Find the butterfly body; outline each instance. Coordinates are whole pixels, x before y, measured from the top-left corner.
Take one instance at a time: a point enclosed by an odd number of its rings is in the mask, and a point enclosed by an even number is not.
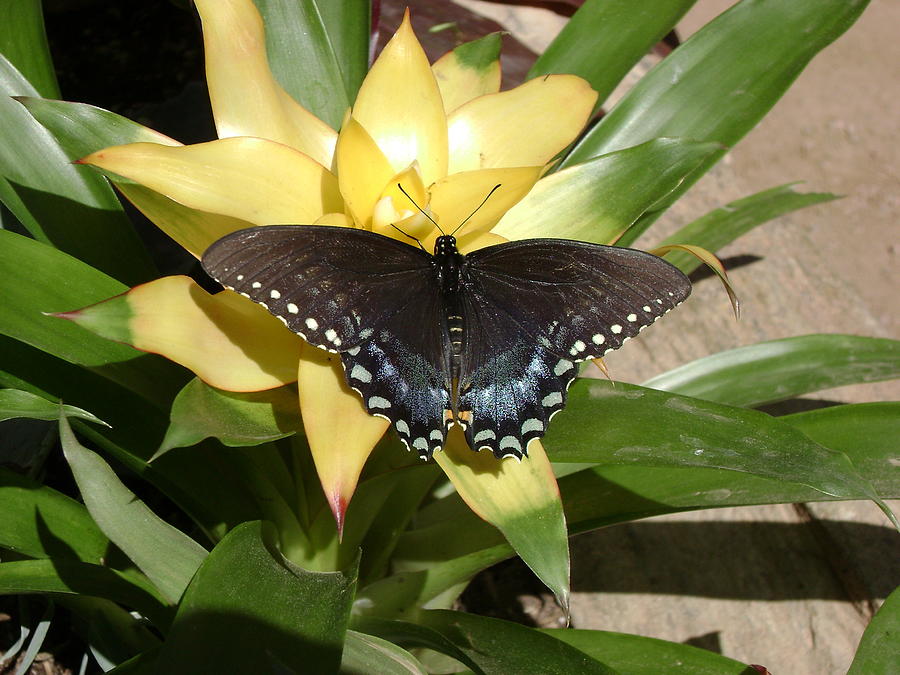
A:
[[[577,362],[605,355],[684,300],[690,294],[690,282],[673,265],[642,251],[555,239],[525,240],[490,246],[462,256],[452,235],[438,236],[433,254],[375,233],[347,228],[296,225],[249,228],[228,235],[211,246],[201,261],[207,272],[225,286],[265,306],[288,327],[312,344],[340,354],[349,386],[359,393],[368,412],[390,419],[403,443],[426,459],[444,446],[448,429],[457,422],[464,428],[469,445],[475,450],[489,449],[498,457],[524,457],[529,441],[543,436],[551,417],[565,406],[567,389],[577,373]]]

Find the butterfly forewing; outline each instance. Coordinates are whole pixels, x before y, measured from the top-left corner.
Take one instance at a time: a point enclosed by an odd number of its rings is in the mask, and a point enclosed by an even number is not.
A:
[[[443,445],[446,424],[444,411],[450,408],[447,352],[442,343],[440,301],[431,256],[411,246],[369,232],[344,228],[302,225],[257,227],[235,232],[214,243],[202,258],[203,267],[216,281],[262,305],[310,343],[341,354],[348,384],[359,393],[368,412],[390,419],[405,444],[426,457]]]

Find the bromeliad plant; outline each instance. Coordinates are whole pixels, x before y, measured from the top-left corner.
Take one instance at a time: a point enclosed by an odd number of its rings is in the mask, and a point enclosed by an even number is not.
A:
[[[589,119],[636,60],[673,27],[692,1],[656,0],[652,12],[609,1],[587,1],[519,87],[500,92],[499,35],[467,43],[430,65],[406,19],[367,72],[370,8],[365,2],[299,3],[277,0],[200,0],[209,88],[219,140],[187,146],[105,110],[58,100],[36,2],[21,2],[16,18],[0,25],[6,51],[0,68],[1,108],[0,196],[17,226],[0,232],[3,415],[53,420],[84,504],[7,468],[0,471],[1,588],[6,593],[46,593],[87,623],[79,627],[97,659],[120,672],[421,672],[448,667],[436,654],[477,672],[633,672],[638,660],[651,673],[665,650],[696,669],[740,673],[745,665],[680,645],[598,632],[535,630],[448,609],[475,573],[517,553],[567,607],[569,534],[670,511],[757,503],[897,497],[900,486],[883,471],[890,463],[889,428],[900,414],[895,404],[852,405],[775,419],[752,406],[840,384],[898,376],[900,348],[892,341],[850,336],[808,336],[754,345],[687,364],[640,387],[585,378],[571,386],[568,409],[522,463],[474,453],[455,441],[425,465],[409,454],[346,386],[337,358],[310,346],[258,306],[229,290],[210,294],[185,275],[158,278],[106,180],[196,258],[224,234],[255,225],[312,223],[361,228],[402,239],[397,228],[431,246],[437,230],[409,198],[451,229],[498,183],[504,187],[468,222],[459,239],[463,252],[508,239],[557,237],[629,245],[770,108],[809,59],[852,24],[866,3],[745,0],[709,24],[662,62],[573,145]],[[764,220],[833,197],[778,187],[739,201],[689,224],[655,249],[687,273],[709,254]],[[163,520],[123,485],[109,461],[145,480],[145,501],[160,493],[178,507]],[[862,670],[886,656],[876,645],[889,621],[879,620],[866,636],[856,661]],[[747,56],[750,39],[767,34],[767,50]]]

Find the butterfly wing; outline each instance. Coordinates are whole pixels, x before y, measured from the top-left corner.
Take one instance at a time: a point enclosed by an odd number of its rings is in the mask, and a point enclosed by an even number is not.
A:
[[[490,448],[496,456],[523,456],[531,439],[542,437],[551,416],[565,405],[567,389],[577,373],[576,362],[597,358],[618,347],[688,297],[691,283],[678,269],[656,256],[637,250],[565,240],[539,239],[511,242],[478,250],[465,257],[462,273],[464,317],[467,338],[459,378],[459,407],[462,419],[468,419],[466,431],[472,449]]]
[[[449,372],[441,320],[439,290],[435,282],[431,256],[404,243],[366,231],[326,226],[287,225],[250,228],[232,233],[212,244],[201,261],[208,274],[227,287],[264,306],[290,329],[315,346],[341,354],[348,384],[359,393],[368,412],[391,420],[403,441],[426,457],[443,444],[445,433],[445,410],[450,409]]]

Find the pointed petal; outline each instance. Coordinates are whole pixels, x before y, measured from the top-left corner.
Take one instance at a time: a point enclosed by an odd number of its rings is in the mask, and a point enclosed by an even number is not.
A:
[[[195,4],[202,19],[208,88],[219,137],[256,136],[288,145],[306,154],[324,166],[330,168],[337,135],[333,129],[313,115],[291,98],[274,78],[267,60],[263,22],[252,0],[196,0]]]
[[[390,424],[387,420],[369,415],[365,410],[359,396],[346,385],[340,357],[305,343],[297,375],[301,413],[306,434],[322,487],[339,527],[343,524],[344,513],[355,490],[361,470],[367,458]]]
[[[501,45],[501,33],[493,33],[479,39],[460,45],[442,57],[431,66],[440,90],[445,110],[448,114],[465,103],[481,95],[499,92],[501,83],[501,69],[499,57]]]
[[[208,246],[225,235],[235,231],[253,226],[251,222],[223,215],[201,211],[184,206],[161,194],[139,184],[138,183],[115,183],[117,189],[151,221],[190,253],[199,259]]]
[[[335,156],[336,167],[340,190],[346,204],[358,227],[367,228],[371,226],[371,215],[383,189],[395,172],[389,161],[369,134],[353,117],[349,117],[343,125],[338,139]]]
[[[448,118],[450,153],[449,173],[484,168],[545,164],[574,140],[588,120],[597,95],[583,79],[570,75],[552,75],[529,81],[509,91],[486,95],[470,101],[453,112]]]
[[[432,186],[430,205],[433,213],[445,231],[450,232],[461,224],[471,214],[470,218],[459,232],[468,236],[490,230],[510,208],[520,201],[532,188],[541,176],[542,166],[471,170],[450,175]],[[487,198],[492,189],[497,185],[501,186]]]
[[[433,222],[419,209],[428,208],[428,198],[418,163],[414,161],[411,166],[391,177],[386,184],[373,213],[372,230],[378,233],[414,245],[410,238],[425,239],[435,228]],[[406,193],[405,195],[398,186],[402,186]]]
[[[257,225],[297,223],[311,223],[326,212],[342,211],[343,207],[335,177],[307,156],[283,145],[262,139],[241,137],[177,147],[140,143],[105,148],[78,161],[137,182],[162,194],[187,207],[241,219]]]
[[[211,296],[187,276],[173,276],[159,279],[136,287],[124,294],[82,309],[60,315],[103,337],[130,344],[144,351],[161,354],[191,370],[207,383],[217,388],[232,391],[255,391],[273,388],[295,380],[301,340],[261,307],[234,293],[227,291]]]
[[[521,461],[509,459],[498,460],[489,452],[474,453],[468,447],[460,428],[452,427],[444,452],[435,453],[434,458],[447,475],[462,498],[475,513],[498,528],[523,560],[555,594],[565,609],[568,605],[569,585],[569,565],[568,538],[559,490],[549,461],[539,440],[528,445],[528,456]]]
[[[446,175],[448,158],[447,141],[447,123],[440,92],[424,51],[413,33],[407,12],[401,26],[374,63],[361,88],[353,109],[354,116],[365,128],[388,158],[396,172],[403,170],[415,160],[419,161],[424,182],[428,185]]]

